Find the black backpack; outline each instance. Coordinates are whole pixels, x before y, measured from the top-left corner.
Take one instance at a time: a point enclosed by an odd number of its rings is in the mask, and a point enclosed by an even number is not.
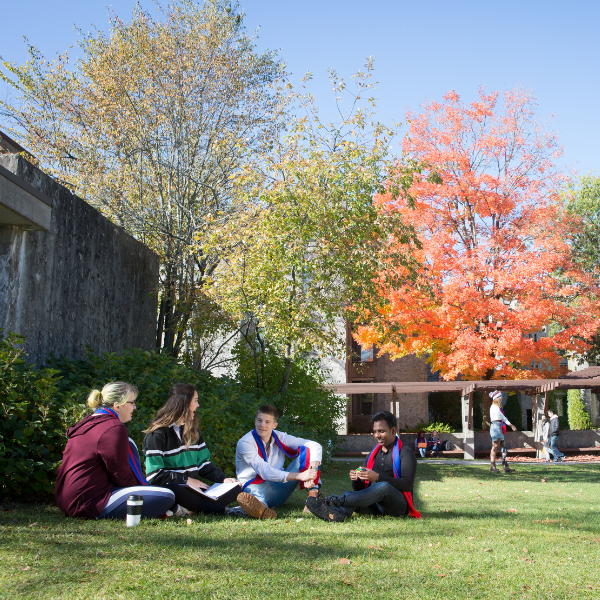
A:
[[[450,451],[451,449],[451,444],[449,440],[446,440],[442,442],[441,447],[443,451]]]

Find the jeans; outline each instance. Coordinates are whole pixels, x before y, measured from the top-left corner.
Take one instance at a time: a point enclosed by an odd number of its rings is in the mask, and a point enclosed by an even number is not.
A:
[[[251,494],[270,508],[275,508],[283,505],[289,498],[299,484],[298,480],[283,482],[265,482],[258,484],[252,484],[245,487],[244,491]],[[299,459],[295,458],[290,464],[285,471],[290,472],[299,472]]]
[[[426,448],[417,448],[419,452],[421,457],[424,458],[427,450]]]
[[[564,457],[564,454],[558,450],[557,445],[559,437],[558,435],[554,435],[550,437],[550,441],[551,453],[553,454],[553,458],[554,462],[558,462],[559,457]]]
[[[438,453],[439,449],[439,445],[438,443],[434,443],[429,449],[430,450],[432,455],[435,452],[436,459],[439,455]]]
[[[342,495],[338,496],[338,505],[343,508],[348,516],[352,515],[356,508],[361,514],[380,515],[388,515],[397,517],[406,515],[408,511],[408,505],[404,495],[388,482],[378,482],[369,485],[365,490],[344,492]]]

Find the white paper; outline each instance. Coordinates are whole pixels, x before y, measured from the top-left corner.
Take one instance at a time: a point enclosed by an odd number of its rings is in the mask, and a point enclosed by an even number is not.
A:
[[[215,500],[222,496],[239,485],[239,483],[220,483],[214,484],[208,489],[199,491],[188,484],[186,486],[203,495]]]

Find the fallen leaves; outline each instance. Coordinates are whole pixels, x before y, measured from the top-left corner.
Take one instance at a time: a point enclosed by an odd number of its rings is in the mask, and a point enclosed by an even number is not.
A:
[[[339,561],[340,564],[348,565],[351,564],[351,560],[350,560],[346,558],[340,558]]]

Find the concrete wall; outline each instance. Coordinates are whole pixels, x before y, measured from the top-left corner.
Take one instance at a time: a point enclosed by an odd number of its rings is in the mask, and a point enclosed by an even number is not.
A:
[[[600,430],[569,430],[561,431],[559,441],[559,448],[600,447]],[[376,443],[373,435],[360,434],[356,435],[338,435],[338,442],[337,451],[346,452],[367,452],[373,449]],[[507,448],[535,448],[533,431],[520,431],[514,432],[510,431],[505,434],[505,443]],[[475,451],[489,451],[492,447],[490,435],[488,431],[477,431],[475,435]],[[452,443],[452,449],[463,449],[463,433],[457,433],[451,434],[443,433],[439,435],[441,441],[448,440]],[[408,443],[413,449],[417,434],[399,434],[400,438],[404,444]]]
[[[32,361],[41,365],[49,352],[73,358],[80,356],[84,345],[89,345],[94,352],[112,351],[117,352],[128,347],[154,349],[157,301],[156,292],[159,269],[158,257],[149,249],[109,221],[95,209],[34,167],[17,154],[0,154],[0,165],[52,200],[51,224],[48,231],[27,231],[13,225],[0,224],[0,328],[25,335],[27,339],[25,347]]]

